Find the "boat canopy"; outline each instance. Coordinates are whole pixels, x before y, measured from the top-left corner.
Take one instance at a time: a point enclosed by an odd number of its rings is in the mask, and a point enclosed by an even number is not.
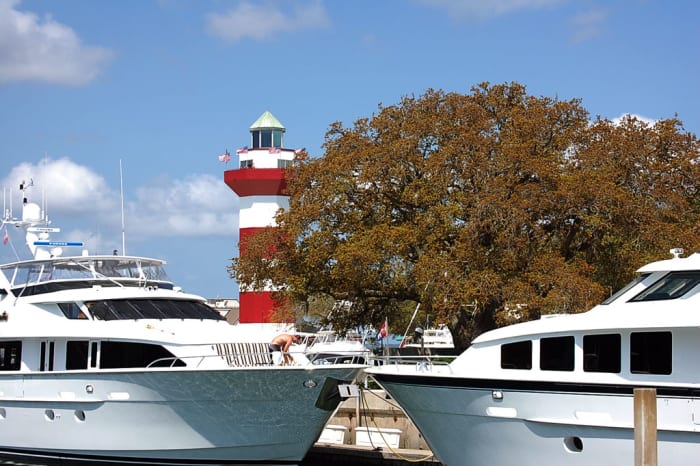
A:
[[[127,256],[91,256],[61,257],[44,260],[34,260],[11,263],[0,267],[5,278],[11,288],[21,287],[27,290],[31,288],[46,292],[60,289],[71,288],[70,283],[95,284],[112,284],[117,286],[154,284],[160,287],[172,288],[172,283],[164,270],[164,261],[157,259]]]

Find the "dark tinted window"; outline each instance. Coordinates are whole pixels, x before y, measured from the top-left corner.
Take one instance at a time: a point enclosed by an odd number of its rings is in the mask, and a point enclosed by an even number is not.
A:
[[[87,318],[80,308],[78,304],[74,302],[68,303],[58,303],[59,307],[65,316],[70,319],[87,319]]]
[[[106,320],[156,319],[197,319],[220,320],[224,319],[219,313],[207,305],[198,301],[143,299],[131,299],[127,300],[112,300],[85,302],[95,319]]]
[[[540,369],[544,370],[561,371],[574,371],[574,336],[563,336],[565,337],[542,338],[540,341]]]
[[[15,371],[20,369],[21,365],[21,350],[22,346],[21,341],[4,341],[0,343],[0,371]]]
[[[149,366],[156,367],[184,366],[185,364],[180,360],[174,358],[173,354],[168,351],[164,348],[158,345],[127,342],[105,341],[101,343],[100,360],[100,367],[104,369],[145,367]]]
[[[261,138],[260,147],[265,148],[273,147],[272,146],[272,131],[268,130],[264,130],[262,131],[261,132]]]
[[[532,341],[527,341],[519,342],[501,345],[501,368],[508,369],[523,369],[527,370],[532,368]]]
[[[586,335],[583,339],[584,363],[584,371],[591,372],[600,372],[619,373],[621,369],[621,336],[618,334],[602,334],[600,335]]]
[[[66,370],[76,370],[87,369],[88,365],[88,341],[68,341],[66,349]]]
[[[639,332],[630,334],[630,369],[632,373],[666,374],[671,374],[672,370],[672,337],[671,332]]]

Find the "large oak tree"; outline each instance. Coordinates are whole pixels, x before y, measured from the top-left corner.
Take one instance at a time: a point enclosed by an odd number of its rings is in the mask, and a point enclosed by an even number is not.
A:
[[[407,97],[348,127],[339,122],[332,124],[326,135],[323,157],[300,157],[289,171],[290,209],[277,214],[277,226],[249,239],[244,257],[234,259],[230,271],[244,289],[275,285],[280,302],[301,304],[348,302],[341,313],[320,313],[338,328],[385,321],[404,322],[417,304],[436,321],[448,324],[461,350],[480,333],[491,328],[548,314],[585,311],[630,279],[635,269],[649,260],[665,259],[669,249],[680,246],[692,251],[700,245],[700,153],[696,136],[685,131],[677,118],[649,124],[631,116],[617,122],[599,118],[592,119],[579,100],[561,101],[554,98],[530,96],[520,83],[495,85],[484,83],[463,94],[429,90],[419,97]]]

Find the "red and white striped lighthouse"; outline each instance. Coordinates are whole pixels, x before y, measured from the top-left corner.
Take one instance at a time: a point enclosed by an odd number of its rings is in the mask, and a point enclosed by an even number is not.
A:
[[[250,127],[251,144],[236,151],[239,161],[239,168],[225,171],[223,180],[240,198],[239,228],[240,256],[245,254],[245,239],[270,226],[275,226],[274,216],[278,209],[289,207],[284,169],[291,163],[295,155],[294,150],[283,148],[285,128],[269,111],[265,111]],[[269,323],[274,306],[270,288],[263,291],[252,291],[241,289],[239,298],[240,306],[240,323]]]

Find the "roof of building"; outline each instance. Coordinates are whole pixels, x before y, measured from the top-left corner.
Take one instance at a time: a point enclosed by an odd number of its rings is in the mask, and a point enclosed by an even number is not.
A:
[[[266,111],[251,125],[250,130],[267,129],[280,129],[284,131],[285,127],[281,124],[277,118],[268,111]]]

